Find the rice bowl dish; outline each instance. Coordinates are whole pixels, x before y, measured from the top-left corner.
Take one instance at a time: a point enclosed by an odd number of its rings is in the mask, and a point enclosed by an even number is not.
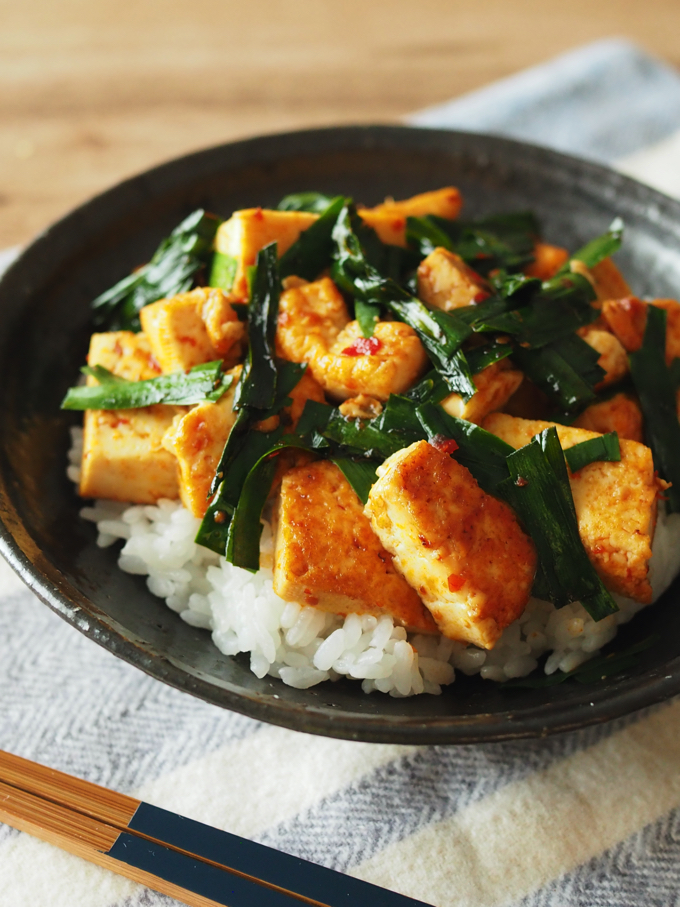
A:
[[[449,635],[411,632],[389,614],[361,613],[339,615],[299,601],[283,599],[274,590],[274,534],[266,518],[259,546],[260,570],[253,574],[194,541],[201,528],[201,518],[183,504],[160,496],[156,503],[127,506],[127,502],[99,500],[82,515],[97,523],[101,547],[125,539],[118,565],[126,572],[147,576],[147,587],[192,626],[210,630],[216,646],[226,655],[249,652],[251,671],[260,678],[268,674],[300,689],[344,676],[360,680],[364,692],[378,691],[400,697],[423,693],[437,694],[454,680],[455,670],[500,682],[525,676],[535,670],[542,655],[549,653],[544,663],[545,674],[572,672],[614,638],[617,626],[629,620],[644,604],[615,593],[615,607],[609,615],[596,619],[576,600],[559,607],[533,597],[524,602],[521,615],[499,627],[498,635],[487,648]],[[654,600],[664,591],[678,571],[678,515],[661,513],[656,528],[650,578]],[[69,471],[72,480],[81,481],[79,439],[75,434]],[[508,397],[486,412],[502,409]],[[374,352],[363,348],[359,336],[359,354]]]

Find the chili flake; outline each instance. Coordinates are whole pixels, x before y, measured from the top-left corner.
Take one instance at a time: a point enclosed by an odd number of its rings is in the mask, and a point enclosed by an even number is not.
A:
[[[460,448],[458,444],[454,439],[447,438],[442,435],[437,434],[429,442],[434,448],[448,454],[451,454]]]
[[[378,352],[382,348],[382,343],[379,338],[373,336],[369,338],[362,337],[358,338],[349,346],[342,350],[342,354],[350,356],[372,355]]]

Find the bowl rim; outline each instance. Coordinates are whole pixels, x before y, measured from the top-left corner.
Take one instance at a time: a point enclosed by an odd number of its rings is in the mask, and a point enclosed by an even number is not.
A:
[[[205,701],[258,720],[303,732],[366,742],[412,744],[466,744],[548,736],[601,723],[660,702],[680,692],[680,672],[635,677],[638,682],[630,689],[618,690],[603,697],[594,696],[587,711],[577,702],[555,715],[553,702],[515,712],[512,708],[500,712],[424,717],[358,715],[311,704],[302,711],[299,704],[245,690],[237,691],[211,683],[163,655],[142,650],[109,624],[97,624],[76,602],[81,593],[55,570],[41,569],[32,562],[19,540],[21,522],[5,486],[5,476],[0,474],[0,553],[32,592],[51,609],[99,645],[158,680]],[[577,172],[625,186],[629,195],[647,203],[652,200],[659,212],[680,224],[680,202],[599,163],[554,151],[550,148],[490,134],[402,125],[360,124],[269,133],[196,150],[133,175],[85,201],[45,228],[24,248],[0,278],[0,286],[7,284],[64,229],[114,202],[125,188],[142,193],[149,180],[163,184],[175,169],[226,153],[247,155],[275,142],[284,147],[305,140],[330,141],[329,149],[344,139],[356,148],[407,135],[413,138],[467,141],[498,153],[504,148],[521,150],[535,159],[559,164],[567,174]]]

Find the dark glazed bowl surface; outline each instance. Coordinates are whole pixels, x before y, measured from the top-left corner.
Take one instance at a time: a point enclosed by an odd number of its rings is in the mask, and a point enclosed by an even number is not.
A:
[[[625,218],[627,232],[619,261],[636,293],[678,297],[680,285],[680,204],[605,168],[517,142],[454,132],[378,126],[341,128],[268,136],[210,149],[171,162],[116,186],[68,215],[39,237],[0,281],[0,550],[29,586],[48,605],[93,640],[153,676],[214,704],[297,730],[353,739],[409,744],[464,743],[546,735],[604,721],[667,698],[680,691],[680,582],[676,582],[660,601],[619,632],[621,646],[658,631],[660,640],[630,673],[588,687],[572,682],[545,689],[505,690],[494,684],[462,675],[439,697],[426,696],[397,700],[381,694],[363,695],[358,684],[342,681],[299,691],[271,678],[260,680],[249,672],[246,657],[228,658],[215,649],[208,632],[190,627],[147,591],[143,579],[117,570],[117,549],[97,549],[94,527],[77,517],[81,504],[65,474],[68,428],[78,420],[58,410],[65,391],[76,380],[91,330],[89,301],[148,257],[161,239],[185,215],[199,205],[225,216],[239,207],[272,206],[286,193],[304,189],[349,194],[369,205],[454,183],[463,191],[468,215],[532,208],[543,222],[545,239],[573,248],[605,229],[616,214]]]

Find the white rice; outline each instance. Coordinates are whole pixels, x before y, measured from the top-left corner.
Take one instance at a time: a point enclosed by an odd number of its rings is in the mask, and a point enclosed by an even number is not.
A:
[[[522,616],[506,629],[491,652],[441,637],[407,633],[387,616],[350,615],[343,619],[311,607],[284,601],[274,593],[272,582],[273,542],[270,524],[263,521],[260,570],[256,575],[235,566],[193,542],[200,522],[177,501],[160,500],[156,506],[129,505],[101,500],[81,510],[81,516],[98,524],[98,544],[105,548],[121,538],[125,542],[117,564],[125,572],[147,576],[147,587],[192,626],[211,630],[214,643],[225,655],[250,654],[250,669],[259,677],[271,675],[300,690],[342,676],[360,680],[364,692],[381,691],[397,698],[425,693],[437,694],[455,679],[455,668],[467,675],[481,674],[482,679],[501,681],[526,676],[538,666],[538,659],[546,653],[545,674],[572,670],[595,655],[616,635],[618,625],[629,621],[643,606],[631,600],[615,595],[620,611],[596,623],[578,602],[558,609],[549,603],[532,598]],[[669,517],[660,512],[655,534],[650,574],[655,601],[680,571],[680,513]],[[68,478],[78,481],[78,430],[74,430],[74,447],[69,455]]]

